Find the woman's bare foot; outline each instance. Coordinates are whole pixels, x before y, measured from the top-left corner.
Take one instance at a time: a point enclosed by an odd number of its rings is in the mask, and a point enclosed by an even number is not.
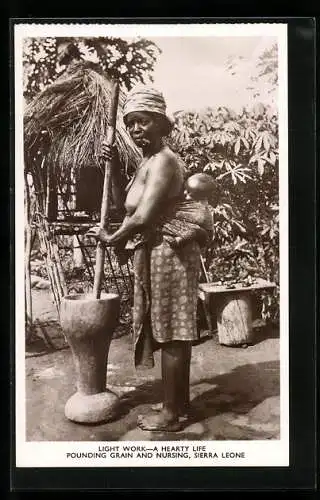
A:
[[[179,420],[178,416],[171,415],[167,412],[161,409],[161,411],[153,412],[146,415],[140,415],[138,418],[138,425],[141,429],[151,431],[159,431],[176,432],[181,430],[181,424]]]
[[[188,419],[191,413],[191,405],[189,405],[183,409],[179,411],[179,420],[184,421]],[[151,409],[156,412],[161,412],[163,409],[163,403],[157,403],[152,405],[151,404]]]

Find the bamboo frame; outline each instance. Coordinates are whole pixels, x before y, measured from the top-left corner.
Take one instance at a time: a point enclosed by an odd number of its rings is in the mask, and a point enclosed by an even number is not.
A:
[[[26,227],[26,237],[25,260],[25,288],[26,310],[27,326],[28,324],[29,329],[27,329],[27,340],[31,337],[32,332],[33,320],[32,302],[31,285],[31,266],[30,262],[31,258],[32,240],[32,231],[30,221],[30,193],[27,175],[26,171],[24,175],[26,194],[26,214],[27,218]]]

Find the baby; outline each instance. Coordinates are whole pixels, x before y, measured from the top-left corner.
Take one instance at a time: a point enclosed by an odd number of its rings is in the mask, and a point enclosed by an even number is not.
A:
[[[186,180],[185,185],[185,198],[194,200],[200,202],[205,205],[208,205],[208,199],[212,194],[214,190],[214,182],[211,176],[207,174],[202,173],[198,173],[191,176]]]
[[[184,193],[185,199],[176,205],[174,211],[171,215],[165,214],[160,221],[160,230],[165,240],[173,247],[178,247],[192,240],[198,241],[201,246],[206,244],[213,234],[213,218],[209,204],[209,199],[213,192],[214,188],[214,182],[211,176],[203,173],[199,173],[193,175],[186,180]]]

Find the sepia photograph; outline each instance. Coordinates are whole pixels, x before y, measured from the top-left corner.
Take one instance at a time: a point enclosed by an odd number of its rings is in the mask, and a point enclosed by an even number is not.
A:
[[[21,24],[14,25],[16,313],[15,347],[16,383],[16,463],[18,467],[283,466],[289,466],[289,372],[288,277],[287,36],[285,24],[89,24]]]

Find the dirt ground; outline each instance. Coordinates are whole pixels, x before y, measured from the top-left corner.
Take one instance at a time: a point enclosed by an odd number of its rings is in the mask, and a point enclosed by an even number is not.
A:
[[[193,349],[191,368],[191,393],[194,415],[182,431],[175,433],[155,433],[142,431],[136,426],[137,416],[147,412],[151,404],[161,402],[161,387],[159,353],[155,355],[156,365],[153,369],[136,371],[133,365],[133,354],[130,334],[112,339],[110,350],[107,374],[107,386],[121,397],[119,416],[114,421],[95,425],[80,425],[67,420],[64,414],[65,403],[75,391],[75,376],[72,355],[57,322],[57,315],[48,290],[33,288],[33,313],[37,324],[33,339],[26,347],[26,383],[27,441],[50,441],[187,440],[237,440],[280,439],[279,392],[279,335],[276,328],[261,326],[254,328],[254,344],[246,349],[221,346],[216,335],[210,337],[204,333]],[[39,326],[47,321],[45,328]]]

